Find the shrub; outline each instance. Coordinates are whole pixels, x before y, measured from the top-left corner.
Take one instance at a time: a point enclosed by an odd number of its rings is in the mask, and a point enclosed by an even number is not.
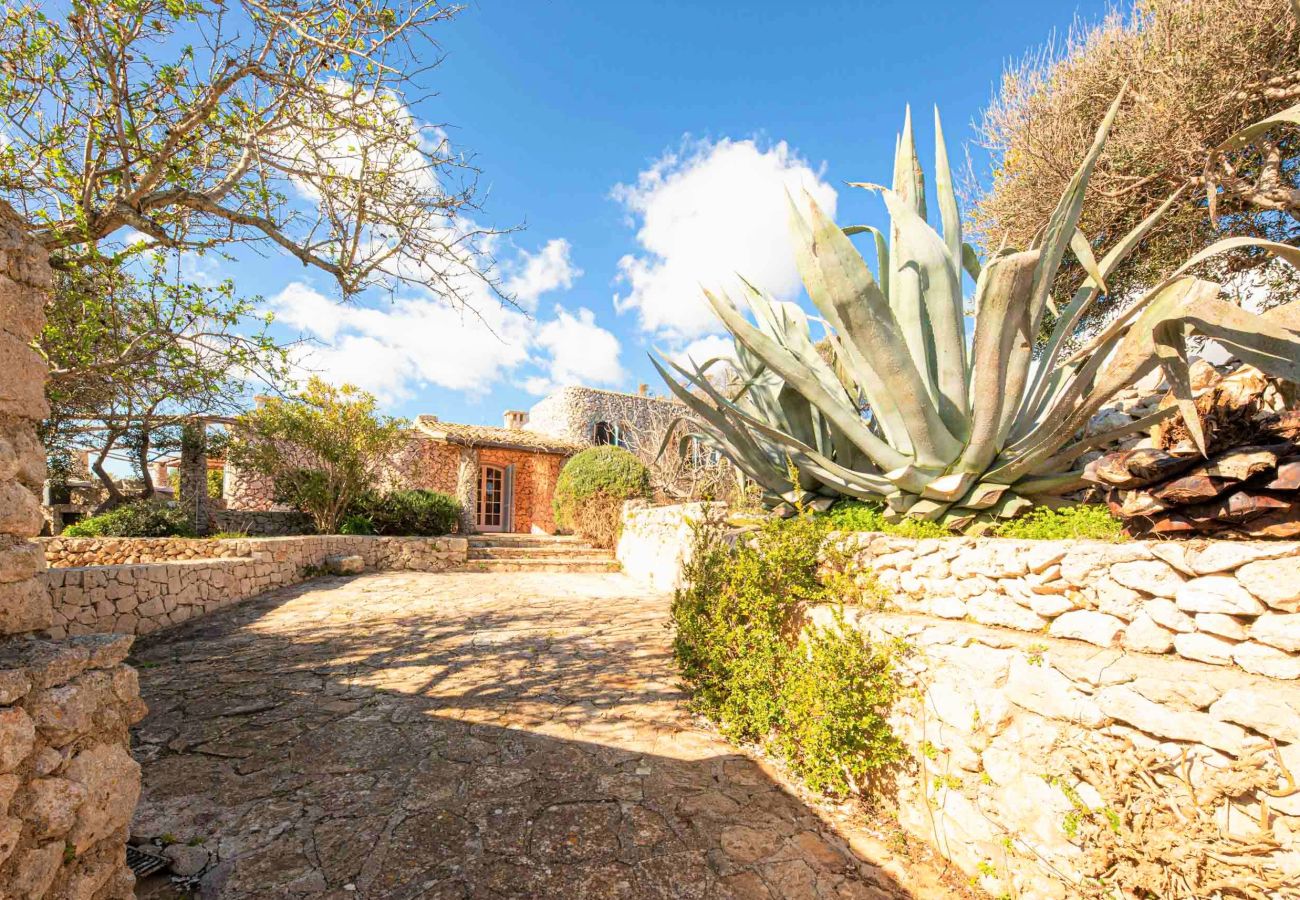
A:
[[[902,751],[885,718],[898,691],[890,651],[873,648],[861,634],[847,628],[813,629],[801,635],[802,613],[807,605],[836,601],[835,593],[818,579],[819,552],[828,528],[824,518],[802,515],[786,521],[770,520],[731,548],[716,522],[697,526],[693,554],[684,571],[687,587],[676,592],[671,611],[677,628],[673,649],[697,709],[717,721],[724,734],[736,741],[761,741],[786,758],[814,789],[839,794],[853,791],[869,771],[900,759]]]
[[[179,508],[157,501],[143,500],[124,504],[104,513],[92,516],[68,526],[62,531],[63,536],[74,537],[193,537],[194,533],[185,512]]]
[[[1042,540],[1087,539],[1117,542],[1127,539],[1122,521],[1113,516],[1107,507],[1097,504],[1083,504],[1055,509],[1039,507],[1017,518],[1001,524],[993,532],[998,537]]]
[[[553,505],[557,527],[575,532],[599,547],[612,547],[617,538],[622,506],[627,499],[650,497],[650,473],[646,466],[629,451],[613,446],[601,446],[582,451],[570,459],[561,471],[555,490]]]
[[[391,491],[382,495],[374,492],[363,494],[349,510],[340,531],[346,534],[371,534],[403,536],[438,536],[450,533],[456,525],[461,510],[457,501],[448,495],[425,489]]]
[[[898,522],[888,522],[885,517],[884,507],[879,504],[860,501],[841,501],[824,514],[832,529],[843,531],[872,531],[912,538],[950,537],[954,533],[940,523],[909,518]]]

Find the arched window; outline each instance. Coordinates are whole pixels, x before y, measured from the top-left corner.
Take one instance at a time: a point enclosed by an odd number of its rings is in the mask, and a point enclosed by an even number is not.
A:
[[[617,445],[618,438],[616,429],[609,423],[604,421],[600,421],[595,424],[593,431],[593,443],[598,446]]]

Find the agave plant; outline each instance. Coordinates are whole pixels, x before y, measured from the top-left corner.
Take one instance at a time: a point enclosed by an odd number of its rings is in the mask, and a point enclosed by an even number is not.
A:
[[[772,503],[844,496],[884,501],[892,513],[960,525],[978,516],[1009,517],[1083,483],[1072,464],[1081,454],[1148,426],[1176,409],[1197,422],[1188,373],[1187,340],[1193,333],[1213,338],[1244,360],[1277,377],[1300,381],[1300,303],[1255,316],[1220,298],[1220,285],[1188,274],[1197,264],[1228,250],[1252,246],[1300,267],[1300,249],[1267,241],[1233,237],[1210,246],[1137,298],[1107,328],[1081,343],[1077,328],[1087,309],[1106,291],[1105,281],[1177,198],[1177,194],[1099,258],[1077,226],[1087,184],[1123,96],[1109,110],[1090,149],[1049,220],[1027,250],[1002,249],[982,264],[962,237],[959,211],[938,115],[935,120],[937,178],[934,184],[942,235],[928,223],[924,181],[908,116],[897,145],[892,189],[870,184],[854,184],[881,194],[891,221],[888,235],[868,226],[837,227],[809,195],[789,206],[798,266],[810,300],[820,314],[832,352],[819,356],[808,318],[797,304],[775,301],[747,282],[743,285],[748,316],[726,293],[704,293],[735,341],[740,385],[728,392],[711,383],[707,371],[716,361],[689,369],[666,360],[682,381],[654,362],[672,390],[694,413],[704,435],[763,488]],[[1107,433],[1083,437],[1083,428],[1109,397],[1159,366],[1178,401],[1176,406]],[[1067,303],[1058,304],[1050,294],[1068,251],[1086,275]],[[860,233],[873,237],[875,273],[850,239]],[[974,281],[971,336],[963,292],[963,269]],[[787,474],[791,463],[800,475],[793,487]]]

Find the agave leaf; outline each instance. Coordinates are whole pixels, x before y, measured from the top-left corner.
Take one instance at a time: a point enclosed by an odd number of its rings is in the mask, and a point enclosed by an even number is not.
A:
[[[966,396],[966,358],[964,317],[958,260],[953,257],[944,242],[922,217],[917,215],[893,191],[881,190],[881,195],[898,230],[898,242],[890,251],[895,269],[891,276],[900,287],[891,298],[891,307],[904,326],[904,334],[918,370],[928,375],[929,388],[949,433],[963,440],[969,430]]]
[[[1101,293],[1106,293],[1107,289],[1104,280],[1104,275],[1101,271],[1094,254],[1090,243],[1081,230],[1076,227],[1070,242],[1071,250],[1085,270],[1091,281]]]
[[[904,123],[897,148],[895,162],[894,183],[893,188],[912,210],[923,219],[927,218],[923,171],[920,165],[916,150],[910,108],[909,104],[905,109]],[[895,247],[897,241],[890,241]]]
[[[961,216],[957,201],[938,107],[936,105],[934,112],[936,170],[935,190],[939,207],[944,241],[955,266],[959,266],[963,256],[963,248]],[[960,271],[955,273],[960,284]]]
[[[1200,414],[1195,404],[1191,383],[1186,345],[1187,329],[1182,318],[1176,318],[1157,323],[1152,330],[1152,337],[1161,368],[1169,384],[1178,409],[1183,416],[1186,427],[1196,446],[1203,456],[1208,456]]]
[[[1060,471],[1084,453],[1113,443],[1124,437],[1144,431],[1161,421],[1171,417],[1179,411],[1177,406],[1168,406],[1121,426],[1091,435],[1061,450],[1034,471],[1035,475],[1049,472]]]
[[[842,228],[845,235],[850,237],[864,233],[871,233],[875,242],[876,260],[876,277],[881,291],[885,297],[889,297],[889,281],[890,255],[886,237],[882,231],[869,225],[858,225]]]
[[[1056,495],[1084,487],[1088,482],[1083,478],[1084,470],[1079,469],[1040,478],[1021,479],[1014,486],[1015,491],[1022,496],[1043,495],[1041,494]]]
[[[970,488],[968,492],[956,505],[965,508],[976,510],[987,509],[997,504],[1010,489],[1008,485],[993,483],[986,481],[981,481]]]
[[[921,495],[923,499],[936,500],[950,503],[958,499],[965,494],[978,476],[972,472],[953,472],[934,479],[922,489]]]
[[[971,402],[971,429],[968,442],[956,467],[958,472],[981,473],[999,452],[1009,418],[1004,388],[1007,366],[1015,344],[1032,342],[1029,326],[1030,303],[1039,251],[1025,251],[1020,253],[995,259],[982,272],[976,290],[976,299],[982,313],[977,317],[972,347]]]
[[[967,243],[963,243],[961,249],[961,253],[960,257],[962,266],[967,275],[973,280],[978,280],[982,268],[978,254],[974,247]]]
[[[894,314],[855,246],[808,197],[812,218],[811,230],[795,210],[790,223],[795,230],[796,258],[811,300],[841,338],[851,370],[888,435],[905,447],[898,435],[906,435],[916,459],[926,465],[945,465],[960,449],[960,445],[947,429],[929,395],[922,375],[913,364]],[[894,468],[862,446],[882,468]]]

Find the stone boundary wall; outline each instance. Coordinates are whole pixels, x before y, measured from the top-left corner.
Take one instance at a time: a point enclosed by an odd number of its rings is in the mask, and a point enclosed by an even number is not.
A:
[[[359,555],[367,568],[383,570],[442,571],[465,563],[469,543],[461,537],[302,536],[277,538],[198,539],[49,539],[48,550],[84,562],[103,559],[112,563],[47,569],[42,575],[53,602],[53,621],[47,632],[54,637],[100,633],[145,634],[196,617],[273,589],[297,583],[323,567],[328,557]],[[207,559],[192,556],[209,548],[213,551]]]
[[[908,689],[890,717],[911,758],[891,774],[900,825],[949,858],[991,895],[1061,899],[1080,896],[1079,879],[1090,850],[1078,805],[1101,812],[1110,803],[1078,768],[1081,759],[1132,762],[1138,753],[1173,762],[1172,771],[1153,776],[1159,792],[1173,797],[1184,773],[1199,790],[1223,767],[1247,761],[1261,772],[1269,795],[1246,790],[1218,813],[1227,834],[1271,843],[1266,869],[1300,884],[1300,602],[1300,543],[1027,541],[964,538],[915,540],[870,533],[834,535],[826,555],[863,588],[862,603],[844,608],[844,622],[878,640],[901,639],[907,648],[898,664]],[[683,560],[689,548],[689,521],[701,512],[686,506],[648,508],[628,506],[618,553],[629,575],[670,588],[680,580],[664,560]],[[810,622],[836,628],[836,609],[811,609]]]
[[[652,506],[643,500],[626,501],[622,511],[620,534],[616,548],[616,557],[622,566],[623,573],[655,590],[670,591],[680,586],[682,566],[688,561],[692,526],[703,519],[708,510],[725,511],[726,503],[695,503],[667,506]]]
[[[129,757],[129,726],[144,716],[134,670],[123,664],[131,638],[97,638],[51,642],[34,637],[52,623],[51,600],[43,579],[44,561],[40,547],[30,541],[44,522],[39,498],[45,478],[45,455],[34,426],[49,413],[44,390],[46,363],[31,346],[44,324],[44,306],[51,282],[47,251],[29,237],[24,223],[8,204],[0,202],[0,896],[18,898],[121,900],[133,896],[134,879],[124,860],[130,819],[140,790],[140,767]]]
[[[1152,654],[1169,654],[1216,666],[1230,666],[1280,679],[1300,679],[1300,542],[1185,541],[1169,542],[1026,541],[994,538],[909,539],[862,532],[841,536],[836,545],[848,555],[847,570],[860,579],[869,571],[900,611],[1018,630]]]

